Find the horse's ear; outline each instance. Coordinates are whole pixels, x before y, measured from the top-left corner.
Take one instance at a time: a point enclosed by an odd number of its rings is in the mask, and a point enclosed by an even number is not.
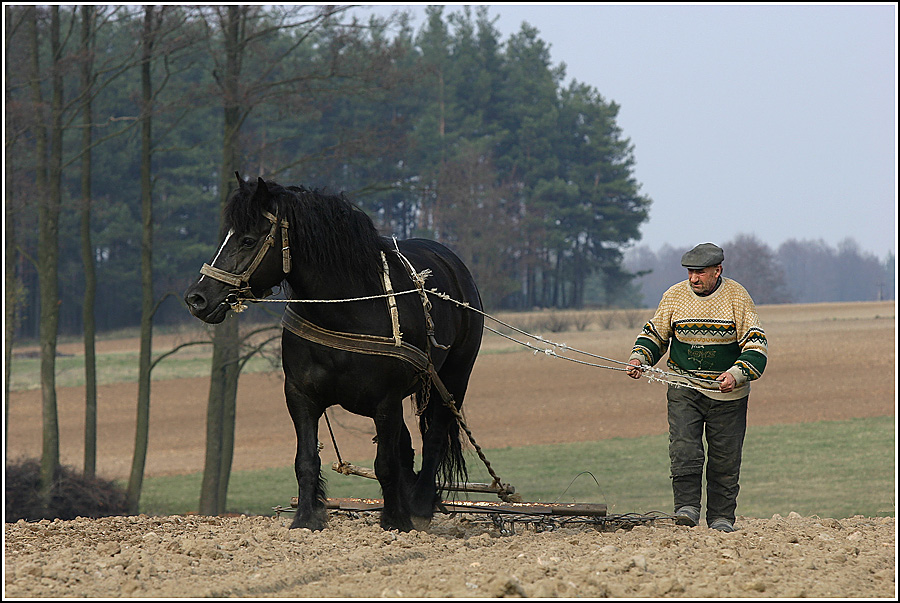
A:
[[[240,176],[238,171],[234,171],[239,187],[240,191],[245,191],[246,189],[246,183]]]
[[[256,190],[251,201],[253,204],[257,205],[260,211],[268,211],[270,206],[271,194],[265,181],[259,176]]]

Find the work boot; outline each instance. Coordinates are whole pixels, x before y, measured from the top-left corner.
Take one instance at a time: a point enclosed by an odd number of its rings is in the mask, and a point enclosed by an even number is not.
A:
[[[675,521],[676,525],[679,525],[691,527],[695,527],[699,524],[700,516],[700,508],[689,506],[684,506],[677,510],[675,514]]]
[[[734,532],[734,528],[732,523],[729,519],[725,518],[717,518],[709,522],[709,528],[724,532]]]

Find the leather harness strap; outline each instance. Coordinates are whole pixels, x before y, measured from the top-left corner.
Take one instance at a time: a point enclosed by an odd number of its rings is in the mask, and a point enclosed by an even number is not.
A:
[[[382,277],[384,289],[387,296],[388,305],[392,323],[392,329],[394,345],[398,347],[402,345],[402,335],[399,325],[399,312],[392,284],[390,278],[390,274],[388,262],[385,253],[381,251],[381,257],[383,266]]]
[[[356,334],[333,331],[320,327],[300,316],[289,307],[287,307],[282,318],[282,324],[284,328],[302,338],[323,345],[341,350],[369,354],[389,356],[402,359],[412,364],[419,370],[426,371],[431,363],[426,354],[414,346],[402,341],[400,346],[395,345],[394,338],[372,335]]]
[[[398,347],[393,338],[374,335],[353,334],[328,330],[318,326],[300,316],[289,307],[287,307],[282,318],[282,326],[292,333],[302,338],[324,346],[351,352],[392,357],[403,360],[411,364],[422,373],[427,373],[444,401],[448,402],[453,398],[440,379],[428,355],[413,345],[403,342]]]

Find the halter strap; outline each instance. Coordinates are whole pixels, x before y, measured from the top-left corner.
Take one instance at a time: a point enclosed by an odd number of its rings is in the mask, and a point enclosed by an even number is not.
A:
[[[249,289],[249,281],[256,269],[262,261],[269,249],[275,245],[275,236],[280,226],[281,229],[282,247],[282,267],[285,274],[291,273],[291,260],[288,233],[288,222],[285,218],[281,220],[266,210],[263,214],[272,224],[269,232],[266,236],[262,246],[253,260],[243,273],[238,274],[225,271],[205,263],[200,270],[201,274],[241,289]]]

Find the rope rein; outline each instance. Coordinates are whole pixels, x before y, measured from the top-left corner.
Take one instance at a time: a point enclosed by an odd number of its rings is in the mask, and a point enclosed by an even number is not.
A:
[[[634,365],[578,349],[563,343],[556,343],[539,335],[535,335],[499,319],[479,309],[473,307],[467,302],[461,302],[446,294],[433,289],[416,288],[410,290],[352,298],[330,299],[263,299],[245,300],[260,303],[344,303],[400,296],[401,295],[427,293],[466,309],[475,312],[507,329],[549,347],[539,347],[528,341],[522,341],[485,324],[485,329],[524,347],[531,349],[535,355],[542,353],[546,356],[597,368],[624,372]],[[644,364],[638,367],[648,379],[648,383],[656,382],[703,391],[709,390],[680,380],[686,377]],[[560,354],[557,350],[570,352],[621,366],[610,366],[582,360]],[[717,380],[698,377],[689,377],[694,381],[718,385]]]

